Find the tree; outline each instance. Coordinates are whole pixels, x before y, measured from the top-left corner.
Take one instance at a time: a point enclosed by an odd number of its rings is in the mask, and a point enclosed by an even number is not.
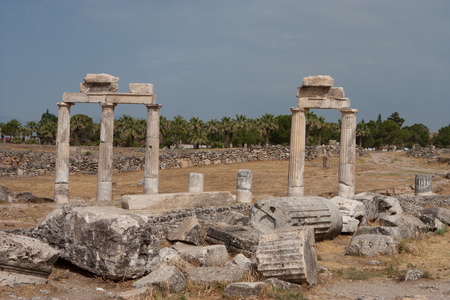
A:
[[[56,137],[57,129],[57,124],[58,118],[55,114],[49,113],[48,108],[47,110],[43,115],[42,113],[41,119],[38,124],[39,126],[37,132],[39,138],[49,144],[50,144],[55,141]]]
[[[446,147],[450,147],[450,123],[449,125],[444,127],[440,128],[437,135],[433,137],[433,144],[437,147],[442,148]]]
[[[392,120],[385,120],[382,125],[382,129],[381,133],[383,137],[383,143],[388,145],[388,150],[390,150],[391,145],[395,145],[398,141],[400,130],[400,125],[396,122]]]
[[[4,140],[4,133],[3,129],[5,125],[5,123],[1,122],[0,123],[0,133],[1,139],[4,141],[2,142],[6,142]]]
[[[265,133],[265,141],[266,147],[269,146],[269,136],[270,132],[278,128],[278,124],[276,122],[276,118],[275,120],[274,115],[266,113],[259,119],[259,125],[261,128]]]
[[[224,115],[221,120],[221,130],[224,134],[224,147],[227,148],[228,148],[228,142],[230,142],[230,149],[232,146],[232,137],[233,133],[236,129],[236,121],[229,117],[225,117]]]
[[[14,137],[19,134],[20,126],[21,128],[21,124],[17,119],[13,119],[9,121],[4,125],[2,127],[2,134]]]
[[[119,135],[122,140],[129,140],[129,146],[135,147],[136,139],[145,139],[146,127],[146,121],[134,118],[128,115],[124,115],[116,121],[116,125],[117,131]]]
[[[221,126],[220,122],[216,119],[212,119],[206,123],[206,130],[211,136],[211,144],[216,141],[216,134],[220,132],[221,130]]]
[[[315,119],[317,119],[317,115],[313,112],[307,111],[309,112],[306,112],[305,131],[305,145],[308,146],[309,144],[309,140],[310,132],[315,123]]]
[[[79,145],[79,140],[81,135],[88,135],[92,127],[93,123],[92,118],[88,117],[87,115],[81,114],[77,114],[73,116],[72,116],[70,120],[70,129],[72,133],[74,136],[74,145],[77,146]]]
[[[389,120],[393,121],[399,125],[399,127],[400,129],[403,124],[405,120],[406,119],[404,119],[400,117],[398,112],[395,112],[393,113],[386,119]]]
[[[272,131],[270,135],[270,141],[274,144],[287,145],[290,143],[291,125],[292,119],[292,115],[280,115],[276,117],[275,118],[275,119],[278,125],[277,129]]]
[[[33,133],[37,133],[39,126],[39,124],[37,122],[33,121],[28,121],[25,126],[28,134],[30,138],[32,137]]]
[[[427,126],[424,125],[420,123],[417,123],[411,126],[405,126],[404,129],[408,131],[410,134],[409,138],[405,141],[411,144],[418,144],[423,147],[427,146],[430,142],[430,132]]]
[[[182,116],[178,115],[173,119],[172,126],[174,131],[174,135],[175,143],[177,148],[181,148],[182,143],[186,136],[187,132],[187,122]]]
[[[363,137],[370,135],[370,129],[368,125],[365,122],[363,118],[361,122],[357,124],[356,129],[356,136],[359,137],[359,147],[363,147],[362,146]]]
[[[322,131],[326,126],[326,122],[324,117],[323,116],[319,116],[313,120],[313,126],[317,129],[318,139],[318,146],[321,146],[322,142]]]
[[[207,139],[207,135],[204,126],[204,122],[197,117],[192,117],[189,121],[188,141],[194,145],[196,149],[199,149],[199,145],[202,143],[206,143],[208,141]]]

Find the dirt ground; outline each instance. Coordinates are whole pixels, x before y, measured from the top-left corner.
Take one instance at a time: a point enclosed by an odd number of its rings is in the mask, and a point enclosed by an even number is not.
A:
[[[420,249],[418,253],[410,253],[404,252],[394,257],[380,257],[372,258],[345,256],[345,250],[352,236],[342,235],[335,240],[317,243],[318,262],[332,272],[323,273],[319,284],[311,288],[304,287],[304,296],[310,299],[355,299],[362,295],[383,297],[383,299],[393,299],[400,296],[421,295],[426,299],[450,299],[450,232],[443,235],[424,235],[421,239],[409,241]],[[414,174],[433,174],[433,190],[439,195],[450,195],[450,181],[442,175],[450,169],[448,164],[440,164],[432,160],[409,158],[400,152],[394,153],[378,152],[366,157],[357,157],[356,176],[356,192],[371,191],[382,193],[392,193],[413,194]],[[160,170],[159,191],[163,193],[188,191],[188,174],[195,171],[205,175],[204,191],[229,191],[235,195],[237,171],[243,169],[251,169],[253,174],[253,189],[254,201],[270,196],[285,196],[287,188],[288,160],[282,161],[258,161],[246,163],[179,169]],[[15,297],[46,299],[56,298],[63,299],[106,299],[108,292],[115,293],[129,289],[132,282],[128,281],[119,283],[108,281],[63,262],[59,262],[54,268],[48,284],[35,286],[7,287],[0,287],[0,299],[15,299]],[[23,203],[0,203],[0,229],[28,228],[39,224],[48,213],[60,205],[52,203],[29,204]],[[328,168],[323,168],[321,158],[305,163],[305,194],[330,198],[337,195],[338,157],[330,157]],[[36,177],[8,178],[0,177],[0,185],[6,186],[13,192],[29,192],[38,197],[53,198],[54,184],[54,176],[45,175]],[[97,176],[93,175],[70,175],[70,192],[71,202],[98,205],[95,201]],[[99,204],[118,206],[123,195],[142,193],[142,187],[138,187],[138,181],[143,178],[143,171],[122,173],[113,172],[114,185],[112,202]],[[410,268],[424,271],[427,278],[412,282],[398,282]],[[203,293],[187,293],[180,296],[176,294],[173,299],[222,298],[221,294],[216,294],[207,291]],[[55,151],[52,146],[41,146],[38,151]],[[373,266],[372,260],[377,260],[379,264]],[[4,149],[5,145],[0,145],[0,150]],[[121,154],[126,150],[120,148]]]

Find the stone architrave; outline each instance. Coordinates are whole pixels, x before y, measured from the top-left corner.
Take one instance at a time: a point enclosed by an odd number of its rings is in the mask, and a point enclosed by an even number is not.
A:
[[[70,107],[74,104],[68,103],[60,102],[56,104],[59,106],[58,117],[58,126],[56,139],[57,157],[55,165],[55,202],[60,203],[69,203],[69,168],[70,146]]]
[[[113,145],[114,123],[114,109],[116,104],[101,103],[102,113],[100,139],[98,169],[97,188],[97,201],[112,201],[112,182],[113,160]]]
[[[252,182],[253,178],[252,171],[250,170],[239,170],[237,176],[236,202],[241,203],[246,203],[251,204],[252,202]]]
[[[147,126],[146,149],[145,163],[144,174],[144,194],[158,194],[159,172],[159,140],[160,116],[159,111],[162,105],[155,104],[153,105],[147,105]]]
[[[356,153],[356,114],[359,110],[346,108],[338,110],[342,113],[341,128],[340,155],[338,178],[338,196],[350,199],[355,195],[355,175]]]

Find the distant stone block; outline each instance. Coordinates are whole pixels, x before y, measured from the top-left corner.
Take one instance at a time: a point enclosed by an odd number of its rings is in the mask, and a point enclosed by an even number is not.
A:
[[[119,87],[117,83],[80,83],[80,92],[83,93],[113,93],[117,92],[118,88]]]
[[[312,76],[304,77],[303,79],[302,86],[305,87],[313,87],[311,86],[320,87],[332,87],[334,83],[334,79],[331,77],[327,75],[323,76],[324,75],[320,75],[316,76]]]
[[[84,79],[85,83],[116,83],[118,80],[119,82],[119,77],[115,77],[111,75],[103,73],[99,74],[87,74],[85,78]]]
[[[153,94],[154,88],[153,89],[153,84],[147,83],[129,83],[129,93],[138,94]]]

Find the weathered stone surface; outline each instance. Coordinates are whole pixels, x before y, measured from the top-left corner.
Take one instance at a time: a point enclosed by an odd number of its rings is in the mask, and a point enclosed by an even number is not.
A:
[[[343,216],[342,218],[343,222],[342,233],[354,233],[357,229],[360,222],[359,221],[359,220],[352,218],[348,216]]]
[[[419,270],[408,270],[405,276],[405,281],[414,281],[419,279],[423,276],[423,272]]]
[[[297,98],[309,97],[316,98],[344,98],[345,96],[344,89],[341,87],[313,87],[309,86],[307,87],[299,87],[297,90]]]
[[[253,178],[252,171],[250,170],[239,170],[237,176],[236,200],[239,203],[243,203],[252,204],[252,190]]]
[[[182,291],[186,285],[186,279],[182,272],[175,267],[163,263],[156,268],[153,272],[146,276],[133,283],[133,288],[141,288],[147,286],[153,286],[157,287],[162,290],[168,290],[171,292],[176,293]]]
[[[293,290],[297,290],[301,288],[301,285],[285,281],[279,279],[275,277],[272,277],[265,280],[265,283],[269,284],[270,286],[275,288],[278,289],[287,290],[285,291]]]
[[[363,235],[372,234],[385,235],[394,237],[399,239],[401,236],[400,231],[398,227],[394,227],[374,226],[361,226],[354,234],[353,236]]]
[[[194,214],[182,223],[173,231],[168,235],[167,239],[170,241],[177,241],[189,243],[199,246],[204,244],[204,239],[202,230],[201,226],[198,221],[197,217]]]
[[[235,297],[242,298],[257,297],[259,296],[262,289],[262,288],[266,286],[266,283],[262,282],[238,282],[236,283],[231,283],[226,287],[225,292],[225,296],[228,297]]]
[[[42,283],[46,281],[52,270],[53,265],[59,257],[59,251],[40,241],[26,236],[16,235],[0,231],[0,285],[28,283]]]
[[[448,225],[450,225],[450,209],[448,209],[441,207],[431,207],[433,208],[429,208],[423,209],[422,213],[424,214],[428,214],[433,216],[442,222]]]
[[[116,297],[120,300],[128,300],[145,299],[144,297],[150,294],[151,288],[147,287],[141,287],[143,288],[129,290],[122,292],[116,294]]]
[[[195,263],[205,267],[220,266],[224,265],[229,259],[228,253],[224,245],[214,245],[202,247],[200,246],[192,246],[178,242],[171,246],[178,252],[183,259],[189,262]]]
[[[129,93],[146,94],[153,94],[153,89],[154,91],[153,84],[147,83],[146,83],[129,83]]]
[[[203,192],[204,184],[204,174],[202,173],[190,173],[189,178],[188,192],[191,193],[201,193]]]
[[[33,235],[60,250],[63,258],[84,269],[94,273],[112,279],[135,278],[143,275],[158,265],[160,259],[159,255],[159,240],[151,233],[154,229],[148,222],[148,216],[135,214],[125,210],[111,207],[75,207],[65,206],[50,213],[40,225],[33,230]]]
[[[385,235],[367,234],[363,234],[361,235],[353,236],[349,245],[347,249],[346,253],[350,255],[361,255],[371,257],[378,255],[391,255],[398,254],[398,250],[397,248],[400,244],[397,238]]]
[[[165,194],[143,195],[124,195],[122,201],[122,208],[130,210],[146,210],[152,213],[158,213],[185,208],[204,208],[218,206],[227,206],[234,203],[234,199],[230,192],[205,192],[201,193],[173,193]]]
[[[313,86],[320,87],[332,87],[334,83],[334,79],[331,76],[327,75],[318,75],[316,76],[312,76],[304,77],[303,79],[302,86],[305,87]]]
[[[241,252],[249,256],[255,251],[255,247],[258,245],[260,233],[254,229],[250,227],[244,226],[230,225],[220,224],[222,225],[212,226],[207,228],[206,241],[210,243],[217,244],[224,244],[229,251],[237,252]]]
[[[419,175],[415,175],[415,195],[428,195],[432,194],[432,175],[429,175],[421,174]]]
[[[87,74],[83,81],[86,83],[114,83],[120,80],[119,79],[119,78],[108,74],[102,73],[98,74]]]
[[[365,215],[361,221],[362,226],[363,225],[367,225],[368,222],[372,222],[376,220],[378,217],[378,199],[375,197],[379,195],[380,194],[377,194],[369,192],[362,192],[364,193],[357,194],[353,197],[354,199],[363,203],[365,211]]]
[[[0,185],[0,201],[4,201],[9,203],[13,202],[13,197],[10,191],[7,187]]]
[[[262,199],[255,203],[254,207],[251,211],[250,218],[252,227],[262,232],[269,232],[274,229],[283,227],[298,226],[302,227],[311,226],[314,228],[316,242],[326,239],[333,239],[341,233],[342,229],[342,217],[337,207],[327,199],[320,197],[310,196],[308,197],[274,197]]]
[[[243,254],[239,253],[232,259],[232,263],[239,267],[243,268],[244,269],[249,270],[253,264],[251,260],[244,256]]]
[[[337,196],[329,200],[336,205],[341,213],[343,220],[343,224],[342,233],[352,233],[356,231],[357,227],[364,216],[364,204],[359,201],[345,198]]]
[[[312,227],[303,228],[295,227],[288,227],[274,230],[274,231],[261,235],[255,256],[256,256],[257,270],[266,277],[274,277],[291,282],[298,283],[306,283],[310,285],[317,283],[318,279],[317,259],[314,236],[314,232]]]
[[[391,215],[385,216],[380,218],[379,221],[380,225],[384,226],[393,227],[398,227],[400,232],[400,236],[405,239],[418,238],[425,227],[425,224],[417,218],[413,216],[409,215]]]
[[[114,93],[118,91],[119,85],[118,84],[114,82],[115,83],[80,83],[80,93]]]
[[[242,280],[245,274],[245,270],[241,268],[237,267],[203,267],[199,268],[193,268],[188,271],[187,279],[191,283],[197,285],[207,286],[211,284],[236,282]]]
[[[249,217],[237,212],[231,211],[227,214],[227,216],[221,221],[229,225],[235,225],[246,226],[248,225],[250,220]]]
[[[378,213],[382,215],[399,215],[403,214],[403,210],[397,198],[382,195],[378,195],[377,197],[378,201]]]
[[[432,230],[432,231],[445,228],[446,225],[438,219],[433,216],[429,214],[427,214],[419,216],[419,218],[426,226],[428,230]]]

